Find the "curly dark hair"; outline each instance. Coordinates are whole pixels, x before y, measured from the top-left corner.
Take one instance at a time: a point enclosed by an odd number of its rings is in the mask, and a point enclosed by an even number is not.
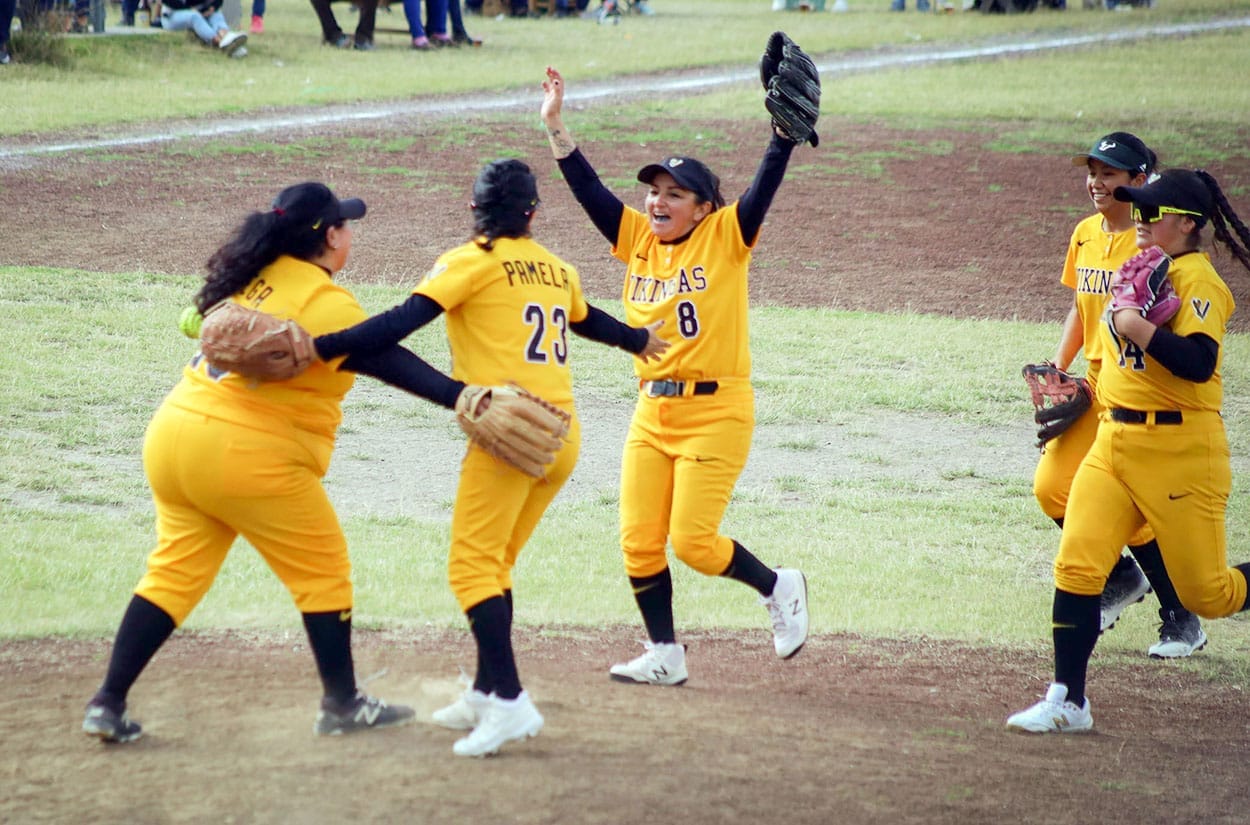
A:
[[[528,236],[531,219],[540,202],[535,176],[524,162],[514,159],[492,161],[483,168],[473,186],[471,205],[474,219],[474,241],[484,250],[492,250],[494,239],[502,237],[516,238]]]
[[[231,236],[208,260],[205,282],[193,300],[201,314],[215,304],[233,295],[253,280],[261,270],[283,255],[306,260],[317,257],[325,250],[327,229],[331,226],[341,226],[344,222],[338,215],[338,201],[328,187],[318,182],[306,182],[286,188],[275,197],[271,211],[250,213]]]

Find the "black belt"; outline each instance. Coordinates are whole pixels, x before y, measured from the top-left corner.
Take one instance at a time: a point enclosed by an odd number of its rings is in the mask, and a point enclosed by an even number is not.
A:
[[[670,397],[683,396],[689,383],[684,381],[659,380],[657,381],[643,381],[641,385],[642,390],[650,397]],[[717,391],[719,385],[717,381],[693,382],[692,395],[711,395]]]
[[[1154,418],[1154,423],[1174,425],[1181,424],[1183,420],[1182,411],[1159,411],[1152,413],[1141,411],[1118,408],[1111,408],[1110,413],[1111,420],[1123,423],[1147,424],[1152,414]]]

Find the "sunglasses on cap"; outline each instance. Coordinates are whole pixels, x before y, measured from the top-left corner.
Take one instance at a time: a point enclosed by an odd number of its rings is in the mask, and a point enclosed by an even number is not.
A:
[[[1204,216],[1200,212],[1165,206],[1141,205],[1134,203],[1131,208],[1131,216],[1134,221],[1151,224],[1159,222],[1165,214],[1187,215],[1200,218]]]

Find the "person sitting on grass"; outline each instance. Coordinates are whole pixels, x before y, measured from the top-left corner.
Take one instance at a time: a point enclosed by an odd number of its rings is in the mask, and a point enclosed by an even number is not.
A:
[[[221,10],[222,0],[165,0],[162,4],[161,19],[162,28],[169,31],[193,30],[196,36],[207,45],[218,48],[230,58],[244,58],[247,54],[246,46],[247,34],[231,31]]]

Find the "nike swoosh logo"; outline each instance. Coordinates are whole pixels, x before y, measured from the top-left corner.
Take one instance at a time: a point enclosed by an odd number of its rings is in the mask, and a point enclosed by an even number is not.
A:
[[[1168,496],[1169,500],[1177,500],[1185,497],[1192,494],[1189,491],[1184,493],[1176,494],[1169,494]]]
[[[340,611],[339,618],[340,622],[344,622],[349,621],[352,617],[352,612],[351,608],[346,610]]]

